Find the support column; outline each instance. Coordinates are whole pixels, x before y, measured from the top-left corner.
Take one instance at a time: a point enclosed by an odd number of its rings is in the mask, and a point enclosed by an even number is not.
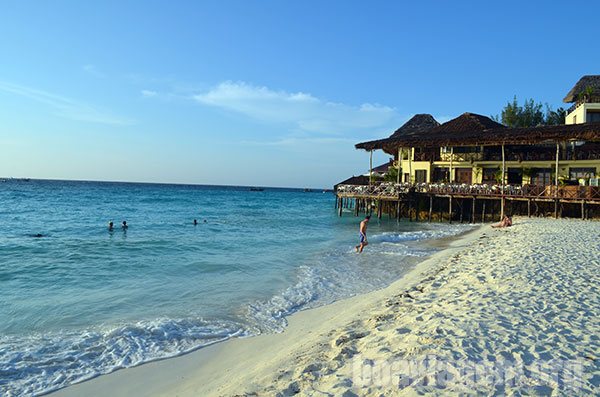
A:
[[[398,159],[397,170],[398,168],[397,174],[398,172],[397,179],[397,184],[400,184],[401,180],[401,169],[402,153],[402,149],[400,146],[398,149]]]
[[[527,204],[527,213],[528,217],[531,217],[531,199],[528,199]]]
[[[373,159],[373,150],[370,150],[370,157],[369,168],[370,172],[369,173],[369,185],[373,184],[372,183],[372,179]]]
[[[452,196],[449,196],[449,223],[452,223],[452,215],[453,211],[452,204]]]
[[[485,223],[485,215],[486,205],[486,201],[484,198],[482,205],[482,223]]]
[[[450,156],[449,175],[449,183],[453,183],[454,182],[453,163],[453,147],[451,147],[450,150]]]
[[[430,195],[429,198],[429,207],[428,222],[431,222],[432,218],[433,206],[433,195]]]
[[[501,148],[502,154],[502,162],[501,179],[502,177],[501,184],[501,209],[500,220],[504,219],[505,213],[505,198],[504,200],[505,192],[505,147],[503,143]]]
[[[475,215],[476,199],[477,198],[473,197],[472,202],[471,223],[475,224]]]
[[[585,220],[585,201],[584,199],[581,203],[581,219],[584,220]]]
[[[555,169],[555,215],[554,213],[555,218],[558,218],[558,207],[559,203],[558,194],[558,184],[559,162],[560,146],[558,142],[556,144],[556,148]]]

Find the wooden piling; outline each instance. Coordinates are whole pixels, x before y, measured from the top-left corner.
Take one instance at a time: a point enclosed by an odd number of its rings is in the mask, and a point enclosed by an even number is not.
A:
[[[482,223],[485,223],[485,216],[486,204],[486,200],[483,200],[482,207]]]
[[[452,196],[449,196],[449,212],[448,210],[449,216],[449,223],[452,223],[452,215],[453,211],[452,204]]]
[[[475,224],[475,215],[476,199],[477,198],[473,197],[472,202],[471,219],[471,223]]]
[[[530,217],[531,217],[531,199],[528,199],[527,204],[527,216]]]
[[[433,203],[433,195],[430,195],[429,198],[429,207],[428,222],[430,222],[432,221]]]

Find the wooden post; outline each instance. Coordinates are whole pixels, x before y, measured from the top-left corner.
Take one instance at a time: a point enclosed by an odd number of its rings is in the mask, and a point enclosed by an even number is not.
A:
[[[452,196],[449,196],[449,223],[452,223],[452,215],[453,211],[452,206]]]
[[[531,199],[528,199],[527,204],[527,213],[528,217],[531,217]]]
[[[556,144],[556,149],[555,168],[555,181],[556,191],[556,195],[558,195],[558,182],[559,162],[559,154],[560,146],[558,142]]]
[[[460,223],[463,223],[463,217],[464,203],[464,199],[461,199],[460,202]]]
[[[379,220],[382,216],[382,204],[383,204],[381,200],[378,200],[377,216]]]
[[[482,223],[485,223],[485,216],[486,204],[486,200],[483,200],[482,211]]]
[[[581,219],[584,220],[585,220],[585,200],[582,200],[581,205]]]
[[[501,148],[502,154],[502,162],[501,179],[502,177],[501,184],[501,209],[500,220],[504,219],[505,210],[504,206],[505,206],[504,194],[505,196],[505,147],[503,143]]]
[[[475,215],[476,199],[477,198],[473,197],[472,202],[471,223],[475,224]]]
[[[409,222],[412,222],[412,200],[410,197],[408,200],[408,216]]]
[[[370,150],[370,160],[369,165],[370,163],[369,181],[369,185],[373,184],[372,183],[372,173],[373,165],[372,161],[373,155],[373,150]]]
[[[343,208],[343,200],[344,199],[340,198],[339,203],[338,209],[339,207],[338,216],[340,217],[342,216]]]
[[[433,203],[433,195],[430,195],[429,198],[429,207],[428,222],[430,222],[432,221]]]
[[[408,156],[409,172],[409,176],[408,181],[412,186],[412,162],[413,152],[413,148],[411,147],[408,152]]]
[[[452,172],[453,166],[453,147],[451,147],[450,157],[449,174],[449,183],[453,183],[454,181],[453,170]]]
[[[398,162],[397,166],[398,169],[397,174],[398,172],[397,179],[397,184],[400,184],[401,178],[401,165],[402,157],[401,152],[402,154],[402,149],[400,146],[398,149]]]
[[[401,201],[399,197],[397,204],[397,219],[400,220],[401,218]]]

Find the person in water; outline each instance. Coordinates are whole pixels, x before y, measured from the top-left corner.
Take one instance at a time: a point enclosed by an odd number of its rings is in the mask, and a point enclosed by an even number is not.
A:
[[[356,252],[358,253],[362,253],[364,248],[364,247],[368,245],[367,237],[366,232],[367,234],[367,226],[370,219],[370,215],[367,215],[363,221],[361,221],[359,229],[360,243],[359,245],[355,246]]]
[[[114,227],[114,225],[113,221],[109,221],[108,225],[108,229],[109,231],[113,231]]]
[[[122,229],[124,229],[124,230],[128,228],[127,222],[124,220],[122,223]]]
[[[193,222],[194,226],[196,226],[198,224],[197,219],[194,219]]]

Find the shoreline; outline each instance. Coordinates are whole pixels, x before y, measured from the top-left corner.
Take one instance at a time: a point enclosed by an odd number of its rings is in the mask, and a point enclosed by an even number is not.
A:
[[[105,395],[109,389],[112,396],[157,396],[178,394],[187,395],[223,395],[222,387],[228,386],[231,374],[241,375],[250,382],[253,377],[248,374],[248,368],[254,368],[251,372],[262,371],[269,366],[276,368],[277,357],[286,357],[296,349],[302,349],[303,344],[320,339],[330,332],[343,326],[357,314],[363,312],[373,304],[419,283],[432,269],[479,237],[490,225],[475,224],[474,228],[458,235],[426,241],[426,245],[439,250],[418,263],[402,277],[384,288],[347,298],[322,306],[299,311],[286,318],[288,325],[282,333],[262,334],[255,336],[229,339],[177,356],[148,362],[134,367],[121,369],[83,381],[43,395],[62,397],[86,395],[90,396]]]

